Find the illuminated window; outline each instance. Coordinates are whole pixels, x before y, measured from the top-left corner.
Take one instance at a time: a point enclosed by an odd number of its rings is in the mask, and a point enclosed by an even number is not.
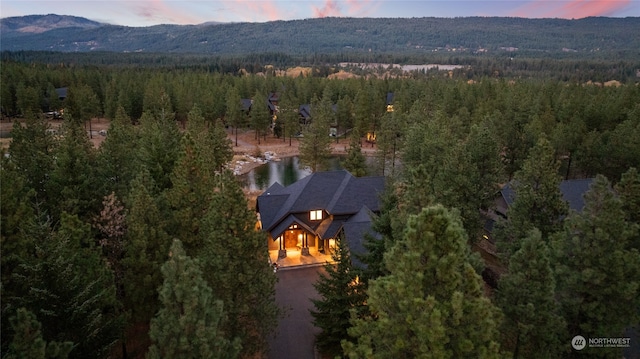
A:
[[[318,220],[322,220],[323,217],[322,210],[314,210],[310,211],[310,220],[314,221]]]

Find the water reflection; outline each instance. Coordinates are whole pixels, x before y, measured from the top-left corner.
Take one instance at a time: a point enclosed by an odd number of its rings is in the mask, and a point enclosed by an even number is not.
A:
[[[310,170],[300,168],[298,156],[288,157],[283,158],[279,161],[271,161],[252,170],[241,177],[245,184],[245,188],[253,191],[266,189],[274,183],[277,182],[284,186],[287,186],[311,174]],[[331,157],[329,165],[329,170],[337,170],[342,168],[340,165],[340,157]]]

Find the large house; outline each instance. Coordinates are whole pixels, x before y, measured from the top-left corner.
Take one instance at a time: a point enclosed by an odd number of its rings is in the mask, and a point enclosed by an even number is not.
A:
[[[276,182],[257,198],[257,209],[260,219],[261,228],[268,233],[268,250],[278,250],[278,258],[285,258],[288,250],[299,250],[302,255],[309,255],[309,249],[313,248],[322,253],[328,253],[335,245],[336,239],[343,237],[352,253],[364,253],[363,241],[366,233],[376,234],[371,230],[372,216],[380,212],[380,196],[384,188],[385,181],[384,177],[355,177],[345,170],[340,171],[320,172],[314,173],[286,187]]]

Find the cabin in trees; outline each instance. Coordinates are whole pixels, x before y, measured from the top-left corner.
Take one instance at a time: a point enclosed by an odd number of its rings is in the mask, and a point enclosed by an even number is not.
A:
[[[563,200],[567,202],[570,210],[581,212],[584,207],[584,194],[589,190],[594,178],[584,179],[564,180],[559,185]],[[484,238],[491,240],[491,234],[495,221],[499,218],[507,218],[508,210],[515,200],[516,194],[512,183],[508,183],[501,188],[495,201],[493,209],[489,213],[485,228]]]
[[[279,95],[275,92],[271,92],[268,96],[266,100],[266,105],[269,110],[269,112],[273,119],[274,123],[277,118],[278,108]],[[241,99],[243,112],[244,111],[247,116],[250,112],[253,105],[253,100],[249,98]]]
[[[363,241],[366,233],[374,234],[372,227],[372,216],[380,212],[380,195],[384,188],[385,181],[384,177],[355,177],[345,170],[340,171],[320,172],[314,173],[286,187],[275,183],[257,198],[257,210],[259,214],[261,228],[268,233],[268,250],[278,250],[279,258],[285,258],[288,250],[298,250],[303,255],[309,255],[310,247],[322,253],[328,253],[335,245],[336,240],[343,238],[353,253],[364,253]]]

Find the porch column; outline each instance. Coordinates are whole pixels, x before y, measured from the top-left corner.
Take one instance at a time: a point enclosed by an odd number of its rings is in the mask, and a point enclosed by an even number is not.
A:
[[[279,244],[278,259],[286,258],[287,256],[287,254],[284,241],[284,234],[282,234],[279,238]]]
[[[306,232],[304,232],[304,236],[303,238],[301,251],[301,255],[306,255],[306,256],[310,255],[309,251],[308,242],[308,237],[307,239],[308,233]]]

